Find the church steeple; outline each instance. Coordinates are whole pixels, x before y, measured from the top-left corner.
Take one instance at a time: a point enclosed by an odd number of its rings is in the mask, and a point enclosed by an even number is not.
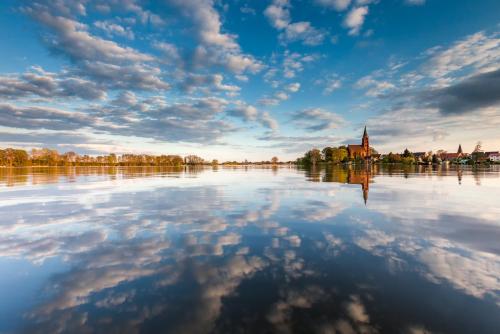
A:
[[[369,141],[369,135],[368,137],[366,126],[365,126],[363,135],[362,140],[362,147],[364,152],[363,156],[365,159],[370,157],[371,155]]]
[[[458,149],[457,153],[459,154],[463,154],[462,148],[460,143]]]

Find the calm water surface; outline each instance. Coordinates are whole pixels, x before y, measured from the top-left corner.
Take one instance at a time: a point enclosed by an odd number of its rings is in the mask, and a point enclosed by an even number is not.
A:
[[[500,333],[500,169],[407,168],[369,168],[298,170],[294,168],[153,169],[0,169],[0,333],[420,333]]]

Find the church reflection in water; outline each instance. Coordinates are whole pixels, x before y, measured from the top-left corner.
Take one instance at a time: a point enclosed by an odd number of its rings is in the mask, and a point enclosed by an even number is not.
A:
[[[311,182],[330,182],[361,185],[361,189],[364,202],[367,204],[370,187],[370,183],[373,183],[375,178],[382,175],[389,176],[401,176],[405,178],[414,177],[426,176],[430,177],[434,175],[438,177],[451,176],[456,176],[458,185],[461,185],[464,173],[472,175],[477,185],[481,185],[481,179],[490,175],[487,171],[480,169],[465,168],[458,166],[439,165],[435,166],[411,165],[386,165],[368,164],[366,165],[342,165],[318,166],[305,169],[305,175],[307,180]]]
[[[331,182],[347,184],[354,184],[361,185],[361,188],[364,202],[367,203],[369,190],[369,184],[373,182],[373,177],[379,173],[379,166],[375,165],[362,165],[358,166],[352,165],[346,166],[332,166],[312,168],[305,171],[306,177],[309,181],[316,182]]]

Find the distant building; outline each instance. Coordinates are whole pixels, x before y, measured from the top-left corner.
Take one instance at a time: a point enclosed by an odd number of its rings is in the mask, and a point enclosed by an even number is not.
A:
[[[458,153],[442,153],[440,156],[441,160],[446,161],[456,160],[462,158],[466,156],[463,152],[461,145],[460,143],[457,152]]]
[[[489,161],[496,162],[500,162],[500,152],[498,151],[495,151],[491,152],[485,152],[486,157]]]
[[[369,143],[369,137],[367,133],[366,126],[365,126],[361,145],[353,145],[351,144],[347,146],[348,155],[350,159],[357,159],[355,158],[369,160],[371,159],[371,151]]]
[[[422,162],[428,157],[428,153],[426,152],[414,152],[413,155],[416,161],[418,162]]]

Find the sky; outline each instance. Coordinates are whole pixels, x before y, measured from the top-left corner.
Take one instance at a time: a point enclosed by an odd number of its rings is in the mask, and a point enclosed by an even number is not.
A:
[[[275,155],[281,160],[294,160],[310,148],[360,143],[363,129],[367,125],[371,145],[380,152],[423,151],[443,149],[454,153],[461,143],[465,152],[471,152],[479,140],[486,151],[500,150],[500,2],[496,0],[279,0],[47,0],[25,1],[4,0],[0,2],[0,146],[29,149],[45,147],[84,154],[127,153],[198,155],[208,160],[269,160]]]

